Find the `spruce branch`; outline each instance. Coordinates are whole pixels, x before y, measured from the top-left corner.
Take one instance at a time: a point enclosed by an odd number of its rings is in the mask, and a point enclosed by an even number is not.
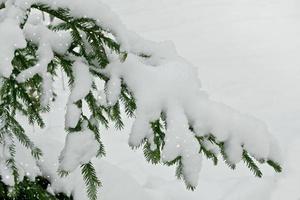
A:
[[[205,138],[201,137],[196,137],[201,147],[200,149],[200,153],[202,153],[208,158],[206,159],[211,159],[213,161],[214,165],[217,165],[218,163],[218,158],[215,154],[215,153],[207,149],[205,145],[204,146],[204,142]],[[209,142],[213,143],[212,142],[208,140],[208,142]]]
[[[0,9],[1,9],[5,8],[5,4],[4,3],[0,3]]]
[[[270,160],[267,161],[267,162],[270,166],[274,168],[275,171],[279,173],[280,172],[282,172],[282,168],[279,164],[274,161]]]
[[[101,186],[101,182],[98,179],[96,175],[96,172],[91,162],[82,165],[81,168],[84,180],[87,186],[87,193],[90,200],[97,200],[97,188]]]
[[[82,125],[87,123],[87,128],[93,132],[96,140],[99,144],[99,149],[96,156],[105,156],[105,150],[101,140],[100,131],[98,125],[99,123],[108,129],[111,120],[117,129],[122,129],[124,126],[121,116],[121,103],[123,103],[125,109],[125,113],[130,117],[134,117],[137,106],[134,95],[126,85],[124,80],[122,80],[121,89],[121,93],[116,104],[112,105],[99,105],[96,95],[98,90],[95,82],[99,80],[107,83],[109,76],[102,74],[103,70],[109,63],[109,58],[108,54],[112,52],[118,54],[122,63],[127,57],[127,52],[122,52],[120,46],[115,36],[108,30],[101,27],[95,19],[84,17],[74,17],[68,8],[52,8],[45,4],[33,4],[26,14],[24,22],[20,24],[22,30],[26,24],[28,16],[32,9],[36,9],[62,21],[61,23],[47,26],[50,31],[67,31],[70,35],[72,41],[66,53],[62,55],[57,52],[52,52],[54,57],[47,67],[47,72],[53,77],[57,76],[57,70],[61,69],[67,76],[70,88],[74,87],[76,80],[74,76],[73,65],[78,59],[89,67],[89,71],[94,79],[91,87],[87,95],[83,98],[74,103],[83,112],[82,106],[87,104],[89,111],[89,115],[82,113],[76,127],[67,129],[68,132],[75,132],[83,130]],[[16,82],[15,77],[23,71],[38,64],[38,53],[39,46],[27,40],[27,44],[26,48],[16,50],[12,64],[14,68],[11,76],[7,78],[3,78],[3,83],[0,87],[0,118],[6,121],[4,128],[0,130],[0,142],[4,141],[7,135],[12,141],[9,147],[10,157],[6,163],[12,171],[17,184],[18,180],[18,171],[15,159],[16,149],[15,151],[14,139],[16,139],[31,151],[32,157],[39,159],[42,154],[41,150],[37,148],[26,134],[22,126],[16,119],[16,115],[20,113],[26,116],[30,124],[37,124],[41,127],[45,126],[41,113],[49,111],[50,107],[41,105],[41,87],[43,83],[43,78],[37,74],[23,83]],[[161,163],[161,152],[165,145],[165,137],[167,126],[167,115],[163,112],[159,119],[150,123],[153,134],[153,138],[145,138],[140,145],[143,145],[143,149],[146,160],[154,164]],[[234,169],[235,165],[229,162],[224,145],[227,141],[218,141],[213,134],[201,137],[195,136],[199,143],[200,154],[202,153],[216,165],[218,161],[217,154],[205,146],[205,142],[209,142],[219,147],[219,150],[225,162],[230,168]],[[92,200],[97,200],[97,190],[101,183],[97,177],[95,170],[91,161],[81,166],[81,170],[87,189],[88,197]],[[186,179],[183,172],[184,168],[183,159],[180,155],[174,161],[163,163],[167,165],[176,165],[176,177],[184,180],[188,189],[194,190],[195,188]],[[242,158],[246,165],[257,177],[261,177],[262,173],[248,152],[244,149]],[[273,167],[276,172],[281,172],[282,170],[279,164],[271,160],[267,160],[268,164]],[[145,60],[153,58],[151,54],[134,52],[134,54]],[[57,172],[62,176],[67,176],[70,172],[64,171]],[[34,184],[33,187],[34,191],[40,191]],[[47,195],[38,197],[51,199]],[[6,4],[1,4],[0,9],[4,8]],[[25,180],[26,184],[32,184],[26,180]],[[190,129],[193,132],[192,126]]]
[[[260,178],[262,177],[262,173],[259,168],[248,154],[247,151],[244,150],[243,153],[243,158],[242,158],[248,168],[252,171],[255,176]]]

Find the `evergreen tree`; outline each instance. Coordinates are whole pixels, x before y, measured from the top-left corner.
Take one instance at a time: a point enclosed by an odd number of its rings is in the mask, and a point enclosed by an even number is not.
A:
[[[29,124],[45,127],[45,123],[41,114],[51,110],[51,101],[55,101],[56,95],[51,86],[60,69],[67,75],[71,93],[67,104],[66,123],[67,138],[65,147],[61,155],[59,172],[61,176],[66,176],[79,166],[86,184],[88,197],[92,200],[97,199],[97,188],[102,185],[96,174],[91,158],[105,156],[104,146],[101,141],[99,126],[108,127],[111,120],[117,129],[122,129],[124,125],[121,116],[121,105],[123,105],[128,116],[136,118],[128,144],[134,148],[142,146],[147,161],[156,164],[160,163],[177,167],[176,176],[184,181],[190,190],[196,188],[201,161],[201,154],[217,164],[219,159],[218,151],[230,168],[234,169],[237,162],[243,160],[256,177],[261,177],[262,173],[256,164],[265,162],[274,168],[276,172],[281,172],[279,153],[276,143],[264,126],[257,120],[243,115],[221,104],[211,101],[202,93],[198,91],[199,87],[198,81],[192,67],[177,55],[171,44],[158,44],[146,41],[126,29],[110,11],[102,3],[92,0],[81,2],[84,6],[72,1],[32,0],[0,0],[0,120],[0,143],[6,154],[0,157],[10,169],[14,177],[16,194],[24,193],[25,199],[30,199],[29,195],[39,194],[44,195],[41,199],[63,198],[49,194],[37,179],[35,183],[20,177],[15,157],[15,145],[16,139],[30,150],[33,157],[40,160],[42,152],[28,137],[21,123],[17,119],[17,115],[27,116]],[[49,25],[41,21],[35,21],[32,16],[35,11],[40,11],[50,15],[56,21]],[[82,150],[83,158],[74,157],[71,152],[74,148]],[[1,181],[0,186],[2,196],[9,196],[7,187]],[[88,148],[77,146],[76,140],[88,141]],[[29,191],[20,191],[21,185],[31,186]],[[90,109],[87,113],[82,110],[85,105]],[[104,82],[104,89],[98,84]],[[91,12],[96,7],[96,13]]]

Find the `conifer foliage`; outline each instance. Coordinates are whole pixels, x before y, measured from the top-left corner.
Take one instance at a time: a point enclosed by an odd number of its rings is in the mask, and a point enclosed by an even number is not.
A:
[[[154,164],[177,165],[176,176],[184,180],[188,188],[193,190],[196,186],[201,164],[201,154],[217,164],[220,157],[219,152],[230,168],[234,169],[238,161],[243,160],[256,177],[261,177],[262,173],[256,164],[265,162],[274,168],[276,172],[281,172],[279,153],[276,142],[260,121],[240,114],[224,105],[209,100],[199,89],[199,84],[193,67],[177,55],[172,45],[165,43],[159,44],[146,41],[126,29],[101,3],[90,0],[81,2],[89,4],[81,9],[71,0],[61,4],[55,1],[39,0],[20,1],[16,0],[0,0],[0,121],[0,144],[6,153],[0,159],[4,160],[14,176],[15,185],[21,184],[15,157],[15,144],[17,140],[31,151],[33,157],[38,160],[43,156],[42,152],[28,137],[17,116],[22,115],[27,116],[29,124],[45,127],[45,123],[41,114],[51,110],[51,101],[55,101],[57,95],[51,86],[60,69],[67,75],[71,93],[66,107],[65,126],[68,133],[65,146],[60,157],[60,165],[57,173],[65,177],[80,165],[86,186],[88,197],[92,200],[97,200],[97,189],[101,184],[91,160],[94,157],[105,156],[105,150],[101,140],[100,127],[108,128],[111,121],[117,129],[122,129],[124,125],[121,118],[121,105],[127,115],[136,118],[128,143],[134,148],[142,146],[146,160]],[[34,20],[35,12],[43,12],[52,16],[55,22],[50,24]],[[73,149],[81,151],[80,156],[71,154]],[[102,15],[90,14],[94,7],[97,13],[107,13]],[[87,141],[86,145],[79,145],[75,142]],[[27,180],[27,184],[35,184]],[[84,111],[85,106],[89,111]],[[98,83],[104,83],[104,87]]]

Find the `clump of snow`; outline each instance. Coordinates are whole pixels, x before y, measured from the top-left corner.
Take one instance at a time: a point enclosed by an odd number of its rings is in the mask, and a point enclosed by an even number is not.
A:
[[[29,8],[30,8],[30,6],[37,0],[15,0],[14,3],[15,6],[23,10],[25,10]]]
[[[26,17],[26,11],[31,5],[31,0],[30,1],[14,0],[10,0],[5,2],[5,8],[1,10],[2,12],[1,11],[0,21],[2,20],[1,18],[8,18],[13,20],[18,24],[19,24],[23,23]]]
[[[9,153],[9,148],[8,148],[11,143],[12,143],[10,138],[3,136],[2,135],[0,146],[0,174],[2,177],[4,183],[8,185],[13,185],[14,183],[14,179],[11,173],[11,172],[10,168],[7,167],[6,162],[7,160],[11,158],[10,151]]]
[[[88,0],[83,3],[80,1],[66,0],[62,1],[52,0],[38,0],[38,2],[44,3],[50,6],[54,9],[60,7],[64,8],[68,8],[72,16],[80,18],[84,17],[87,18],[91,18],[95,19],[98,25],[102,27],[106,30],[113,33],[116,37],[118,41],[122,44],[123,49],[128,50],[129,48],[127,30],[126,26],[122,23],[118,16],[113,12],[111,10],[108,6],[101,1],[95,0]]]
[[[107,100],[107,96],[103,90],[99,90],[97,94],[97,105],[102,106],[106,106],[108,105]]]
[[[11,62],[14,56],[14,51],[19,48],[24,48],[26,47],[26,43],[25,38],[22,31],[16,21],[12,19],[8,18],[2,22],[0,20],[0,31],[1,35],[0,40],[0,76],[7,77],[11,75],[13,68]]]
[[[203,136],[213,134],[217,140],[225,143],[225,150],[228,154],[229,162],[236,163],[241,160],[243,148],[257,159],[261,159],[268,160],[272,157],[276,162],[280,162],[280,157],[274,153],[272,148],[278,149],[267,128],[264,123],[252,117],[240,113],[227,106],[210,100],[205,93],[200,90],[200,84],[195,68],[177,55],[174,49],[172,54],[167,47],[160,44],[156,44],[155,49],[160,49],[161,55],[148,58],[142,58],[130,53],[124,62],[117,60],[110,63],[102,72],[113,78],[116,83],[116,76],[126,84],[133,93],[137,104],[136,119],[132,127],[129,143],[132,146],[139,146],[145,138],[150,138],[151,132],[149,123],[159,118],[162,111],[166,113],[167,120],[166,143],[163,149],[163,161],[170,161],[180,156],[182,160],[184,176],[187,183],[193,186],[197,185],[197,178],[201,167],[201,159],[198,152],[200,147],[194,135]],[[195,134],[188,129],[190,125],[195,128]],[[151,52],[151,48],[147,52]]]
[[[8,160],[13,158],[12,157],[9,151],[9,148],[14,142],[12,139],[4,135],[1,139],[0,148],[0,175],[2,178],[1,182],[2,181],[6,184],[10,186],[12,186],[15,184],[14,177],[12,174],[12,173],[11,169],[7,163]],[[25,174],[24,170],[22,166],[22,163],[17,163],[16,161],[15,166],[17,167],[19,175],[19,179],[22,180]]]
[[[77,105],[72,103],[68,103],[67,106],[65,118],[65,127],[68,128],[75,128],[77,124],[80,119],[82,111],[81,110]]]
[[[118,101],[120,93],[121,93],[121,82],[120,78],[116,76],[112,76],[109,81],[108,81],[106,86],[107,88],[107,101],[108,105],[114,105]]]
[[[77,168],[78,166],[89,162],[92,158],[96,156],[99,149],[99,143],[96,141],[94,133],[86,127],[82,127],[83,129],[82,131],[69,133],[66,138],[64,149],[61,152],[59,160],[60,160],[59,169],[64,171],[71,172]]]
[[[1,159],[0,166],[0,173],[2,178],[1,182],[2,180],[6,185],[13,186],[14,184],[14,177],[12,175],[10,168],[7,167],[5,163],[6,162],[2,162],[5,160],[2,161]]]
[[[202,158],[201,154],[199,154],[200,148],[199,144],[195,138],[193,134],[188,128],[188,121],[181,106],[175,104],[169,105],[166,112],[167,116],[167,122],[168,126],[165,137],[165,145],[163,149],[162,154],[163,161],[169,162],[175,159],[180,155],[182,159],[183,168],[183,172],[186,182],[190,185],[196,187],[198,182],[199,172],[201,168]]]
[[[183,59],[175,57],[173,60],[169,61],[162,56],[160,59],[151,58],[158,66],[145,65],[137,56],[130,54],[123,64],[118,61],[107,66],[104,73],[108,73],[120,74],[119,78],[123,78],[124,81],[132,91],[136,99],[137,106],[136,119],[133,125],[129,141],[130,146],[139,146],[143,139],[148,137],[152,134],[149,123],[159,118],[162,111],[166,112],[168,126],[165,139],[166,143],[163,150],[163,161],[171,161],[180,156],[182,156],[183,170],[186,181],[193,186],[197,185],[198,176],[201,166],[201,157],[199,153],[200,147],[196,139],[191,131],[189,131],[189,125],[188,120],[182,105],[187,98],[194,98],[195,101],[199,99],[191,95],[200,93],[199,87],[200,85],[199,79],[195,78],[195,69],[186,64]]]
[[[72,65],[74,80],[74,84],[72,88],[71,93],[69,97],[69,102],[77,102],[77,101],[82,99],[90,92],[93,80],[91,75],[89,71],[89,66],[79,60],[78,60]]]
[[[23,71],[17,76],[16,80],[19,82],[24,82],[29,79],[33,77],[34,75],[39,74],[43,78],[42,91],[43,90],[41,103],[44,106],[48,105],[53,93],[52,88],[52,80],[51,76],[47,71],[48,64],[53,60],[54,56],[54,52],[59,54],[63,54],[67,51],[69,47],[71,42],[71,38],[69,33],[65,31],[55,32],[50,30],[42,24],[35,25],[27,23],[24,29],[24,34],[26,39],[38,45],[37,55],[38,63],[34,66]]]
[[[79,60],[78,60],[74,62],[73,67],[73,71],[74,81],[70,96],[67,105],[67,109],[65,119],[65,124],[66,128],[75,128],[80,118],[81,113],[81,109],[75,104],[78,101],[82,99],[90,92],[93,80],[91,75],[89,71],[89,67],[86,64]]]
[[[235,164],[241,161],[243,152],[242,144],[235,138],[233,138],[229,140],[225,143],[225,149],[224,149],[227,156],[228,162],[232,164]]]

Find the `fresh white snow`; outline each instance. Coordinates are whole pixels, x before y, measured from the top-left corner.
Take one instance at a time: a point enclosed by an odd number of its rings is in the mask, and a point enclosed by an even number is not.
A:
[[[184,1],[174,0],[152,1],[140,0],[130,1],[130,3],[119,0],[106,0],[113,10],[117,12],[127,26],[147,38],[158,41],[165,40],[173,40],[179,53],[197,67],[203,88],[209,92],[211,98],[261,119],[268,124],[270,131],[276,135],[282,147],[285,164],[283,173],[274,177],[272,171],[264,168],[264,176],[261,180],[253,177],[245,167],[238,165],[236,170],[232,172],[225,166],[213,167],[210,161],[203,160],[204,164],[200,176],[200,181],[196,192],[186,192],[182,183],[175,181],[170,183],[173,179],[169,171],[164,168],[149,170],[148,166],[141,165],[142,158],[134,163],[129,162],[136,157],[128,154],[124,159],[125,154],[117,161],[119,145],[114,145],[106,151],[115,151],[110,159],[113,162],[124,168],[145,186],[166,195],[165,199],[179,200],[184,199],[208,199],[213,200],[234,199],[295,200],[299,199],[300,173],[298,156],[300,141],[299,135],[300,129],[300,93],[299,89],[300,81],[300,56],[300,17],[299,13],[300,2],[296,0],[244,0],[240,1],[228,0],[224,1],[216,0],[190,0]],[[113,143],[121,140],[119,134],[115,136],[107,136],[107,139]],[[148,175],[143,175],[145,171]]]
[[[0,75],[5,77],[9,77],[12,72],[13,68],[11,61],[13,59],[14,55],[14,51],[19,48],[23,48],[26,47],[26,42],[21,29],[19,27],[17,22],[11,19],[6,19],[6,20],[0,23],[0,31],[2,36],[0,40],[0,49],[1,53],[0,58]],[[11,38],[8,41],[7,38]]]
[[[79,60],[77,60],[73,65],[73,71],[74,81],[68,101],[67,106],[65,118],[65,127],[68,128],[75,128],[81,116],[82,110],[75,103],[80,100],[84,98],[90,91],[92,84],[92,77],[86,64]]]
[[[93,132],[87,128],[87,124],[83,124],[83,130],[79,132],[74,132],[70,133],[67,135],[64,148],[61,153],[59,159],[60,161],[59,170],[70,172],[74,171],[80,165],[88,163],[90,160],[96,156],[99,149],[99,143],[96,141],[95,136]]]
[[[299,150],[300,138],[297,136],[300,130],[300,92],[296,90],[300,79],[299,63],[300,43],[299,35],[300,31],[300,17],[296,10],[300,8],[299,2],[292,0],[285,0],[268,1],[249,0],[237,1],[203,0],[199,1],[193,0],[182,1],[172,0],[154,1],[138,0],[128,2],[123,0],[106,1],[120,15],[125,25],[147,38],[160,41],[166,39],[174,41],[179,53],[197,67],[198,73],[202,81],[202,86],[211,94],[211,98],[218,102],[223,102],[245,113],[252,114],[266,122],[272,133],[276,135],[284,149],[285,164],[283,173],[275,176],[269,168],[264,169],[266,176],[261,179],[254,178],[246,168],[238,165],[238,169],[232,172],[225,166],[212,167],[210,161],[203,160],[203,169],[199,176],[199,186],[195,192],[186,191],[183,184],[175,179],[170,168],[149,165],[142,157],[140,152],[134,153],[126,146],[128,135],[118,133],[114,130],[104,131],[110,134],[104,134],[104,144],[106,144],[108,155],[105,159],[108,164],[118,166],[114,169],[107,168],[101,171],[102,167],[98,168],[100,177],[104,176],[103,181],[104,186],[99,195],[106,199],[116,199],[115,193],[111,192],[112,182],[119,184],[132,186],[125,187],[119,194],[132,199],[168,199],[172,200],[187,199],[257,199],[272,200],[287,199],[296,200],[300,195],[297,189],[300,185],[300,173],[297,166],[300,162],[296,155]],[[44,145],[42,137],[46,137],[62,144],[64,140],[64,119],[59,120],[66,104],[66,96],[55,107],[55,116],[48,116],[46,131],[35,130],[32,137],[38,145]],[[276,158],[277,150],[270,150],[267,146],[257,145],[254,140],[248,139],[249,143],[248,149],[253,155]],[[237,153],[230,158],[233,163],[239,161],[240,151],[236,148],[242,141],[234,140],[229,140],[227,151]],[[184,121],[186,117],[180,107],[172,104],[169,111],[172,116],[177,116],[182,119],[175,118],[174,128],[178,128],[177,120]],[[231,137],[222,134],[226,124],[217,123],[216,133],[220,133],[219,137]],[[160,112],[149,106],[151,112],[150,116],[137,116],[149,120]],[[149,61],[148,65],[159,65],[160,57],[158,51],[157,57]],[[119,81],[116,76],[111,83],[111,88],[119,88]],[[256,129],[257,133],[268,132],[263,124]],[[108,97],[108,103],[115,103],[116,93]],[[257,119],[245,117],[250,129],[252,120],[257,124]],[[134,58],[129,57],[130,68],[134,68]],[[75,173],[68,182],[74,182],[79,176]],[[197,124],[200,133],[204,130],[201,124]],[[264,142],[272,144],[267,137],[263,137]],[[144,46],[138,46],[130,50],[140,50]],[[125,124],[130,127],[132,122],[128,119]],[[213,107],[224,106],[218,103],[213,103]],[[115,171],[120,171],[119,177],[115,178]],[[54,190],[67,190],[54,186]],[[145,91],[141,91],[140,97],[145,96]],[[43,149],[49,157],[51,152]],[[55,176],[54,165],[52,172],[51,176]],[[70,193],[72,186],[64,186],[68,188]],[[135,191],[138,196],[130,196]],[[131,76],[123,72],[122,76]],[[144,52],[151,51],[151,49],[144,49]],[[57,83],[56,89],[61,89]],[[188,171],[197,169],[191,167]],[[125,129],[126,134],[131,130]],[[191,182],[195,182],[193,175]],[[175,52],[169,52],[171,56]],[[74,103],[74,99],[68,100]],[[128,78],[129,82],[134,80]]]

